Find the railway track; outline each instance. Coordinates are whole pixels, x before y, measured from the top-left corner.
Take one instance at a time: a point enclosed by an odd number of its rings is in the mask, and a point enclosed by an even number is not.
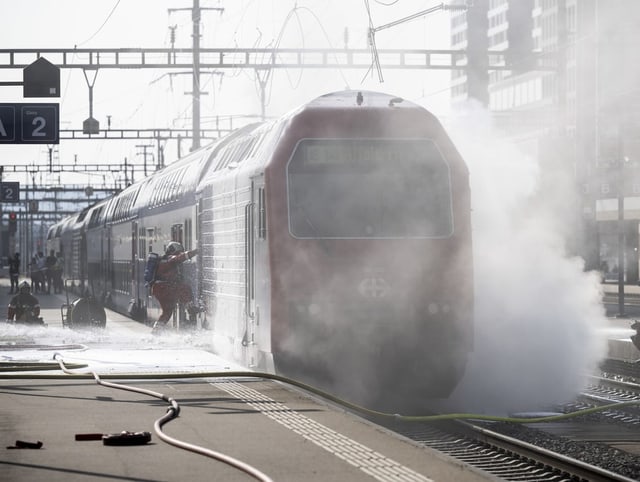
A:
[[[444,453],[504,480],[567,481],[640,481],[640,405],[628,405],[636,402],[640,403],[640,385],[604,377],[592,377],[589,386],[572,402],[557,408],[555,413],[559,415],[602,406],[623,403],[628,404],[560,421],[537,423],[519,423],[478,421],[464,422],[456,421],[420,423],[410,423],[399,421],[388,423],[385,427],[419,444]]]
[[[531,430],[515,424],[494,424],[497,429],[488,428],[492,425],[483,424],[454,422],[431,424],[433,423],[387,426],[392,430],[419,444],[446,454],[506,481],[534,480],[539,481],[620,481],[629,482],[637,479],[564,454],[557,444],[552,449],[523,439],[531,440]],[[538,444],[551,441],[553,437],[537,433],[536,440]]]

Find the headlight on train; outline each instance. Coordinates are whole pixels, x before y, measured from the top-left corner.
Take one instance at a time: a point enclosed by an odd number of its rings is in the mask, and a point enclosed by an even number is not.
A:
[[[427,306],[427,310],[430,316],[440,315],[447,315],[451,314],[452,310],[451,305],[447,303],[440,304],[435,302],[430,302]]]
[[[295,309],[298,314],[305,315],[317,316],[322,312],[320,304],[314,303],[306,304],[302,303],[298,303],[294,305]]]

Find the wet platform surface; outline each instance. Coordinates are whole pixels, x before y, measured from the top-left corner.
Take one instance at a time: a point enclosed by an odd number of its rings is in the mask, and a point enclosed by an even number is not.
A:
[[[62,295],[38,295],[47,327],[32,328],[0,322],[1,360],[5,363],[53,363],[55,358],[87,367],[71,370],[85,375],[80,380],[57,369],[13,373],[0,379],[0,480],[15,481],[125,480],[136,481],[256,480],[240,469],[205,455],[177,448],[161,439],[154,429],[170,409],[169,398],[179,404],[180,416],[162,426],[162,433],[181,442],[231,458],[275,481],[363,481],[368,480],[457,481],[493,480],[488,476],[436,452],[418,446],[322,400],[278,382],[251,377],[202,378],[202,372],[224,373],[239,369],[213,353],[198,333],[153,336],[149,327],[107,310],[107,329],[79,331],[63,328],[60,307],[67,299]],[[141,446],[105,446],[102,440],[76,440],[76,434],[118,434],[123,431],[151,433],[151,441]],[[164,399],[98,384],[90,372],[99,373],[100,380],[160,394]],[[7,280],[0,279],[0,302],[6,307],[9,298]],[[17,442],[40,445],[40,449],[14,448]],[[166,373],[180,378],[165,378]]]
[[[630,337],[637,333],[631,326],[635,320],[640,318],[640,314],[637,307],[630,305],[625,308],[624,316],[619,316],[617,307],[615,305],[609,310],[608,325],[606,333],[609,347],[609,358],[630,362],[635,362],[640,360],[640,352],[632,342]],[[640,286],[634,285],[624,285],[624,295],[622,299],[635,304],[640,296]],[[611,295],[618,296],[619,288],[617,284],[607,283],[602,285],[605,293]]]
[[[394,480],[439,481],[491,480],[487,476],[433,451],[419,447],[319,399],[277,382],[254,378],[201,378],[202,372],[229,372],[243,369],[214,354],[205,337],[195,333],[152,336],[150,327],[107,309],[107,327],[103,330],[76,331],[62,326],[61,306],[68,301],[64,295],[38,294],[47,327],[32,328],[0,322],[0,338],[5,348],[0,351],[0,362],[53,363],[55,354],[67,363],[87,365],[72,371],[87,375],[83,380],[67,376],[60,370],[40,371],[35,375],[57,374],[55,378],[20,378],[16,376],[0,379],[0,480],[22,481],[119,480],[152,481],[195,480],[252,480],[248,474],[219,461],[172,446],[159,438],[153,427],[170,409],[167,401],[134,392],[99,385],[89,373],[96,372],[106,380],[160,394],[179,402],[180,416],[163,427],[169,437],[237,459],[276,480],[350,480]],[[606,332],[611,357],[631,361],[640,358],[640,353],[630,341],[632,318],[609,317]],[[105,446],[101,440],[76,441],[76,434],[116,434],[125,431],[151,433],[151,442],[137,446]],[[6,308],[9,298],[7,280],[0,278],[0,303]],[[43,444],[39,449],[13,449],[17,441]],[[163,378],[166,373],[180,378]]]

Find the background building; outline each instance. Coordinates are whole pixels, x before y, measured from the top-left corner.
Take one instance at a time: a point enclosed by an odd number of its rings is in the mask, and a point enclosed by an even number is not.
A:
[[[468,57],[465,68],[452,73],[452,101],[457,102],[475,99],[490,109],[496,127],[520,146],[523,151],[537,157],[542,172],[541,193],[563,190],[562,202],[556,203],[555,208],[560,215],[569,250],[585,259],[587,269],[608,269],[610,275],[616,273],[619,261],[624,262],[626,282],[638,282],[638,230],[640,214],[640,68],[632,57],[640,42],[640,30],[636,27],[640,16],[640,2],[632,0],[475,0],[467,12],[453,12],[451,20],[452,49],[467,49]],[[513,69],[487,72],[488,57],[497,51],[503,53],[504,65]],[[625,246],[620,257],[618,244]]]

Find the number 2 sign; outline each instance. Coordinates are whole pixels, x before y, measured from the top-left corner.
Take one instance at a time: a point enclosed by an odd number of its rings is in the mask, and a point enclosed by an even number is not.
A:
[[[59,104],[12,104],[0,103],[0,144],[59,144]]]
[[[20,182],[0,182],[0,201],[5,202],[20,202]]]

